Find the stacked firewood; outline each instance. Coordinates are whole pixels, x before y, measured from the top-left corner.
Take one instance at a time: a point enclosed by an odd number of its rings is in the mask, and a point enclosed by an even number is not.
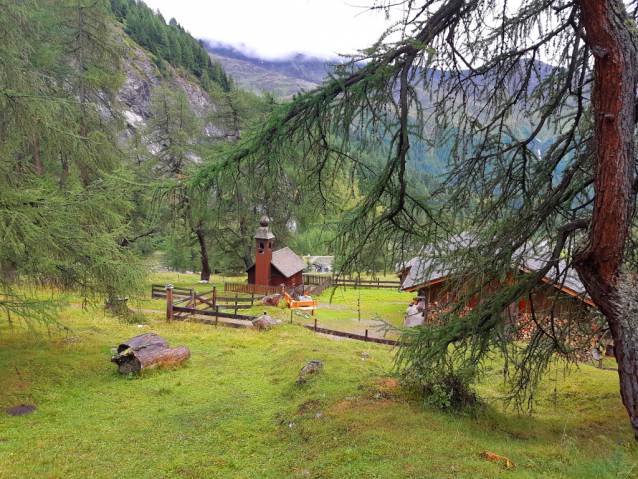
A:
[[[531,340],[533,336],[540,334],[554,334],[560,338],[562,343],[571,348],[574,352],[569,355],[578,361],[588,361],[591,357],[592,349],[606,351],[609,341],[602,338],[594,324],[585,324],[567,319],[559,318],[554,318],[552,322],[549,318],[536,316],[536,321],[534,321],[531,315],[519,315],[513,326],[516,340],[524,342]]]

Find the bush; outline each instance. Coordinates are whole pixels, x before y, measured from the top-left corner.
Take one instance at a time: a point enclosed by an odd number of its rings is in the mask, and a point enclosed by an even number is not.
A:
[[[477,368],[464,368],[455,370],[451,367],[447,366],[442,370],[431,366],[423,361],[416,361],[403,371],[400,383],[402,387],[422,398],[424,404],[436,407],[445,410],[459,410],[471,406],[477,406],[480,402],[479,398],[471,385],[475,382],[478,372]]]

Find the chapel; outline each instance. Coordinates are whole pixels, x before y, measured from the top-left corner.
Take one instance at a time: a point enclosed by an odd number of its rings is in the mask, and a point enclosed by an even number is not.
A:
[[[307,268],[307,263],[288,247],[273,251],[273,241],[275,237],[272,233],[269,226],[270,220],[265,213],[261,218],[254,238],[256,242],[256,255],[255,264],[246,270],[248,274],[248,283],[251,284],[277,286],[283,285],[287,287],[297,286],[303,284],[303,280],[302,276],[303,270]]]

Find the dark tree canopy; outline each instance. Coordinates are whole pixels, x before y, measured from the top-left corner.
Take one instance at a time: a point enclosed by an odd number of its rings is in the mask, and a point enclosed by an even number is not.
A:
[[[535,384],[557,352],[569,358],[573,351],[557,325],[540,325],[533,341],[523,344],[512,341],[505,327],[503,311],[538,287],[542,279],[562,259],[576,269],[589,294],[604,317],[615,341],[622,396],[636,432],[638,428],[638,368],[633,336],[634,319],[627,317],[635,302],[619,293],[635,282],[634,214],[636,45],[635,10],[630,14],[620,0],[525,0],[518,6],[495,0],[400,1],[375,3],[374,9],[400,11],[401,18],[378,42],[335,68],[329,80],[315,90],[298,95],[245,138],[223,162],[201,173],[197,181],[212,185],[220,169],[260,172],[259,178],[282,174],[291,163],[306,172],[300,194],[328,206],[332,202],[326,188],[336,177],[356,178],[366,196],[339,226],[338,246],[344,258],[343,272],[362,270],[370,263],[369,244],[375,244],[398,262],[429,245],[438,245],[463,232],[471,238],[469,246],[439,253],[439,259],[475,286],[461,291],[458,303],[435,328],[419,328],[404,335],[409,345],[398,352],[398,364],[405,368],[425,359],[436,369],[478,364],[495,351],[506,356],[511,385],[518,400],[529,398]],[[426,195],[415,194],[408,168],[416,152],[445,145],[450,151],[448,171],[439,189]],[[488,294],[483,286],[503,277],[529,248],[544,248],[546,262],[536,273],[517,277],[513,285]],[[378,169],[361,160],[366,152],[383,144],[388,158]],[[468,314],[460,314],[463,303],[478,293],[483,301]]]

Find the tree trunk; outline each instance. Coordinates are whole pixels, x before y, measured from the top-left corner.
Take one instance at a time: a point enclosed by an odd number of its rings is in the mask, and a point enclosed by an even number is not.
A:
[[[195,232],[199,241],[202,267],[201,275],[200,276],[200,280],[205,281],[209,281],[211,272],[209,262],[205,241],[204,233],[198,228]]]
[[[581,17],[586,33],[586,40],[594,56],[594,83],[592,98],[595,126],[594,141],[595,173],[593,213],[587,247],[576,255],[574,264],[589,295],[608,321],[615,345],[622,400],[628,412],[635,435],[638,440],[638,339],[632,325],[637,319],[628,317],[629,311],[623,307],[619,287],[622,281],[622,264],[634,206],[633,188],[635,107],[637,70],[637,59],[635,43],[635,26],[620,0],[581,0]]]
[[[110,360],[118,365],[122,374],[128,374],[134,372],[138,372],[145,369],[150,369],[161,366],[168,366],[180,364],[190,358],[190,349],[184,346],[178,346],[171,349],[159,346],[153,345],[136,350],[132,348],[127,349]]]
[[[86,138],[87,134],[86,119],[86,95],[84,74],[86,70],[84,58],[84,7],[80,6],[78,10],[78,48],[79,70],[79,96],[81,111],[81,125],[80,136]],[[84,158],[80,158],[80,169],[83,188],[87,188],[89,183],[88,178],[88,166]]]
[[[38,174],[42,174],[43,173],[43,169],[40,161],[39,152],[39,139],[37,133],[35,133],[34,136],[34,153],[36,165],[36,169]]]

